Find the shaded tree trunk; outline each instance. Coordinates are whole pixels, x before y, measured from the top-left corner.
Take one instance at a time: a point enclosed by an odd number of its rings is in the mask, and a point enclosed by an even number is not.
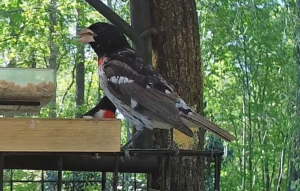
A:
[[[57,69],[57,57],[59,52],[58,51],[58,46],[55,41],[56,41],[55,36],[56,36],[55,31],[55,27],[57,24],[56,16],[57,14],[57,4],[56,0],[52,0],[50,1],[49,10],[49,18],[50,22],[49,29],[49,43],[50,51],[49,64],[50,68],[55,70],[56,73]],[[56,98],[54,98],[54,99],[50,104],[51,109],[50,110],[49,118],[56,118]]]
[[[84,61],[85,56],[84,47],[82,44],[78,44],[77,46],[76,61],[75,59],[76,69],[76,108],[77,106],[76,114],[76,118],[80,117],[81,115],[80,108],[84,103],[85,82],[85,74]],[[80,24],[80,22],[79,18],[83,17],[83,11],[78,8],[77,9],[77,24],[76,28],[77,32],[82,28]],[[81,0],[79,0],[79,3],[81,3]]]
[[[194,0],[150,0],[152,24],[152,26],[156,28],[158,32],[153,41],[153,64],[157,69],[176,89],[179,94],[189,105],[194,107],[199,113],[203,114],[203,64],[201,58],[200,47],[199,28],[197,20],[196,5]],[[202,158],[184,157],[180,159],[176,158],[172,159],[171,164],[171,168],[167,170],[167,179],[163,180],[161,171],[153,175],[150,184],[152,188],[162,190],[182,191],[183,190],[187,191],[204,190],[203,178],[204,172],[204,162]],[[164,147],[168,144],[167,138],[168,132],[158,129],[155,133],[155,144]],[[199,130],[195,135],[193,148],[199,150],[203,149],[204,143],[204,130]],[[160,184],[165,181],[166,187]],[[161,162],[161,170],[163,166]]]
[[[32,48],[30,57],[31,63],[31,68],[36,68],[37,64],[36,55],[35,56],[36,53],[34,49],[33,50]]]

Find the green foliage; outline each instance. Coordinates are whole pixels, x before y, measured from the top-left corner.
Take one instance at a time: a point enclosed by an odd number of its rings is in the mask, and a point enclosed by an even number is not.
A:
[[[223,127],[234,133],[239,141],[225,145],[229,152],[222,169],[222,190],[273,190],[287,188],[289,180],[289,164],[293,132],[295,128],[295,103],[297,68],[295,54],[295,46],[296,42],[294,36],[295,26],[294,28],[295,7],[286,6],[286,2],[279,3],[275,1],[230,1],[218,0],[216,1],[197,1],[200,15],[200,26],[202,54],[205,66],[205,82],[206,114]],[[213,148],[220,147],[216,144]]]
[[[205,149],[225,149],[225,156],[223,160],[222,173],[222,190],[285,190],[289,188],[294,190],[299,189],[299,180],[290,181],[290,162],[300,160],[292,158],[292,153],[295,149],[293,143],[293,134],[297,131],[296,94],[299,90],[297,84],[296,46],[299,40],[296,34],[296,26],[299,26],[299,17],[296,13],[296,3],[292,1],[278,1],[262,0],[256,1],[196,0],[199,17],[202,56],[205,70],[205,112],[206,116],[234,134],[239,140],[228,144],[208,133]],[[57,7],[55,31],[53,35],[53,41],[58,45],[57,62],[57,82],[56,113],[59,118],[74,118],[76,113],[83,113],[95,105],[103,93],[99,87],[95,61],[96,57],[90,47],[86,46],[85,51],[85,97],[84,104],[79,107],[75,105],[76,94],[75,79],[75,63],[78,45],[76,38],[76,26],[87,26],[97,21],[108,21],[84,1],[56,0]],[[0,33],[0,62],[3,66],[49,68],[50,48],[50,33],[49,29],[51,25],[49,17],[50,7],[50,0],[32,0],[23,2],[18,0],[4,0],[1,5],[0,12],[0,24],[2,29]],[[130,18],[129,9],[129,1],[117,0],[111,0],[112,8],[123,18],[128,22]],[[64,172],[63,176],[66,181],[74,178],[86,181],[101,178],[101,173]],[[13,180],[39,180],[41,176],[40,171],[30,171],[14,170],[13,175]],[[37,183],[18,183],[13,186],[17,190],[39,190],[41,186]],[[134,176],[126,173],[119,183],[125,182],[124,190],[132,190]],[[75,185],[78,190],[97,190],[99,184],[86,182]],[[122,119],[122,143],[126,142],[128,128],[126,122]],[[37,117],[48,117],[52,109],[48,104]],[[142,189],[145,185],[145,175],[137,174],[138,186]],[[45,175],[45,180],[57,180],[57,173],[48,171]],[[108,173],[108,185],[112,186],[112,173]],[[49,191],[57,185],[48,183],[45,186]],[[207,174],[213,176],[213,171],[205,169]],[[5,177],[8,181],[10,172],[5,171]],[[63,189],[68,190],[71,185],[65,184]],[[211,185],[212,178],[208,178],[206,183]],[[4,188],[10,190],[9,185]],[[209,163],[212,168],[214,163]],[[299,164],[294,166],[299,169]]]

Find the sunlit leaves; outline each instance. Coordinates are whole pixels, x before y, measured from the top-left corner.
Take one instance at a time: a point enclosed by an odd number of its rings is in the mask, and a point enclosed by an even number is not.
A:
[[[205,87],[208,116],[238,136],[238,143],[229,144],[229,148],[233,149],[235,157],[241,160],[232,161],[236,166],[226,163],[225,172],[234,172],[235,176],[223,176],[222,190],[232,190],[238,184],[238,190],[242,190],[242,179],[245,178],[246,189],[265,190],[268,183],[272,189],[277,187],[279,170],[282,150],[285,150],[284,157],[288,157],[288,145],[283,144],[285,136],[289,135],[294,127],[294,121],[295,109],[293,109],[293,103],[295,99],[295,89],[297,72],[296,68],[294,47],[295,43],[294,38],[293,12],[276,2],[272,1],[229,1],[219,0],[214,3],[210,1],[199,1],[199,6],[201,18],[201,26],[200,30],[202,41],[202,51],[206,68],[206,74]],[[288,166],[285,162],[283,180],[280,187],[285,188],[287,182]],[[244,175],[242,163],[242,156],[247,160]],[[246,136],[246,142],[243,148],[243,129]],[[249,160],[252,160],[252,168],[249,170]],[[265,177],[269,175],[271,180],[267,183]],[[241,154],[244,147],[246,150],[245,155]],[[265,172],[267,167],[270,172]],[[252,177],[250,177],[250,171],[252,171]],[[289,144],[293,140],[288,140]],[[248,139],[252,136],[251,141]]]

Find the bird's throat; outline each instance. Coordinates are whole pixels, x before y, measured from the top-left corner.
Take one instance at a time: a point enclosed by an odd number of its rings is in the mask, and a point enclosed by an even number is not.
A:
[[[107,110],[104,110],[106,111],[103,113],[103,118],[115,118],[115,113],[111,111]]]
[[[105,57],[101,57],[99,58],[98,59],[98,67],[100,67],[103,63],[104,62],[108,59]]]

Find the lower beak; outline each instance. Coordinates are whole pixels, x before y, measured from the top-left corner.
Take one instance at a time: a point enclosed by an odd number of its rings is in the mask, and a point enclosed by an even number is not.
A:
[[[91,29],[85,28],[81,30],[78,33],[77,37],[79,42],[84,43],[96,42],[95,41],[93,37],[93,33],[94,35],[93,31],[89,30]]]

